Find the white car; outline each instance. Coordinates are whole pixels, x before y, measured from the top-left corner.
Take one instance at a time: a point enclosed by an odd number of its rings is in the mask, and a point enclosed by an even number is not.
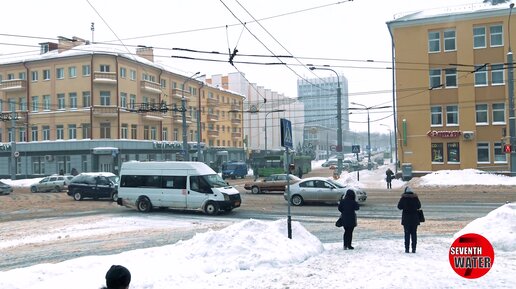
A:
[[[295,206],[300,206],[307,202],[325,202],[338,203],[343,195],[344,195],[348,189],[352,189],[355,193],[357,202],[362,203],[366,201],[367,197],[367,193],[359,188],[346,186],[339,183],[330,178],[320,177],[303,178],[300,182],[290,185],[290,203]],[[287,192],[284,192],[284,199],[289,201]]]

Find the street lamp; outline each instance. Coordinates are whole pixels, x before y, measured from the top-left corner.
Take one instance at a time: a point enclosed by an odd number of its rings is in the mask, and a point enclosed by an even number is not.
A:
[[[511,176],[514,176],[516,172],[516,153],[513,151],[516,144],[515,139],[516,134],[515,115],[514,111],[515,107],[514,102],[514,83],[513,60],[513,55],[511,47],[510,32],[510,22],[513,6],[514,8],[514,3],[511,3],[508,21],[508,37],[509,35],[508,44],[507,62],[508,64],[508,90],[509,112],[509,138],[511,147],[510,160],[510,166]]]
[[[182,116],[182,133],[183,143],[184,161],[189,161],[189,151],[187,139],[187,134],[186,113],[186,101],[184,93],[185,93],[185,87],[186,83],[194,78],[201,73],[197,72],[183,82],[182,89],[182,106],[181,110]]]
[[[265,113],[264,123],[265,123],[264,127],[265,133],[265,154],[266,156],[268,151],[267,142],[267,116],[271,113],[278,112],[282,112],[286,111],[283,109],[275,109],[277,110],[272,110]]]
[[[342,162],[342,114],[341,95],[341,91],[339,74],[333,69],[324,67],[325,68],[310,66],[309,69],[312,70],[326,70],[331,71],[335,73],[337,77],[337,133],[337,146],[336,150],[338,154],[337,155],[337,172],[339,176],[342,172],[343,163]]]
[[[369,110],[374,109],[380,109],[389,108],[392,106],[372,106],[368,107],[362,104],[351,102],[351,104],[356,105],[363,107],[364,108],[349,108],[349,110],[366,110],[367,112],[368,135],[368,170],[372,169],[371,168],[371,151],[370,132],[370,119]]]
[[[384,126],[389,130],[389,147],[390,163],[394,162],[393,161],[392,150],[392,132],[391,128],[388,125],[382,124],[379,125]]]
[[[197,159],[199,162],[203,162],[204,158],[203,153],[201,147],[201,136],[202,138],[201,131],[201,90],[204,86],[204,82],[201,82],[198,93],[198,99],[197,120]],[[199,76],[202,77],[206,75],[204,75]]]

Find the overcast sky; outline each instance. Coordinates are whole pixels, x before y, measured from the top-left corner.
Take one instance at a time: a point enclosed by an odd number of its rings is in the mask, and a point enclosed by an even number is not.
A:
[[[350,1],[320,0],[275,1],[271,0],[206,0],[172,1],[148,0],[139,2],[123,1],[80,0],[58,1],[19,0],[2,3],[0,46],[0,61],[10,57],[12,52],[39,51],[37,43],[55,40],[57,36],[71,37],[75,36],[98,42],[109,42],[116,45],[125,45],[133,53],[135,44],[155,47],[155,60],[166,63],[170,69],[188,75],[199,71],[208,75],[229,73],[239,71],[244,73],[249,81],[292,97],[297,97],[296,79],[335,76],[331,71],[319,71],[315,74],[303,66],[307,64],[328,65],[348,78],[350,102],[357,102],[367,106],[381,106],[390,105],[392,100],[392,83],[391,70],[385,68],[391,66],[391,42],[386,22],[392,20],[395,14],[430,8],[438,8],[482,2],[482,0],[361,0]],[[371,131],[387,132],[387,128],[378,124],[393,125],[388,113],[383,114],[371,113]],[[280,58],[285,62],[292,64],[287,67],[282,65],[272,66],[238,63],[238,61],[263,62],[281,62],[276,57],[245,57],[244,54],[261,55],[294,55],[295,59]],[[182,52],[171,48],[179,48],[226,53],[236,47],[238,51],[234,59],[235,68],[227,62],[228,57],[202,53]],[[350,129],[356,131],[367,131],[367,119],[364,113],[354,112],[350,118]],[[171,56],[183,56],[223,61],[180,60]],[[91,22],[95,23],[95,31],[92,37]],[[246,29],[239,23],[246,23]],[[365,61],[374,59],[375,63]]]

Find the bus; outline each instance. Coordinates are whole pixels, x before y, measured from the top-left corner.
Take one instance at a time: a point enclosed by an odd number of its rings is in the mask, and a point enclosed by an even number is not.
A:
[[[265,150],[251,150],[249,157],[249,162],[251,167],[255,173],[257,169],[259,177],[266,177],[272,174],[285,173],[284,150],[267,150],[267,154]],[[298,168],[301,167],[303,174],[305,174],[311,171],[311,163],[312,159],[311,156],[298,155],[294,153],[291,153],[291,157],[293,161],[295,167],[295,171],[290,173],[298,174]]]

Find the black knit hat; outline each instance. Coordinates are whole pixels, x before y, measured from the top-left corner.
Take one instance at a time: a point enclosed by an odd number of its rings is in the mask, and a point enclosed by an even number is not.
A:
[[[106,279],[106,285],[108,289],[113,289],[126,288],[130,283],[131,279],[131,275],[128,269],[123,266],[119,265],[112,265],[110,269],[107,272],[105,277]]]

